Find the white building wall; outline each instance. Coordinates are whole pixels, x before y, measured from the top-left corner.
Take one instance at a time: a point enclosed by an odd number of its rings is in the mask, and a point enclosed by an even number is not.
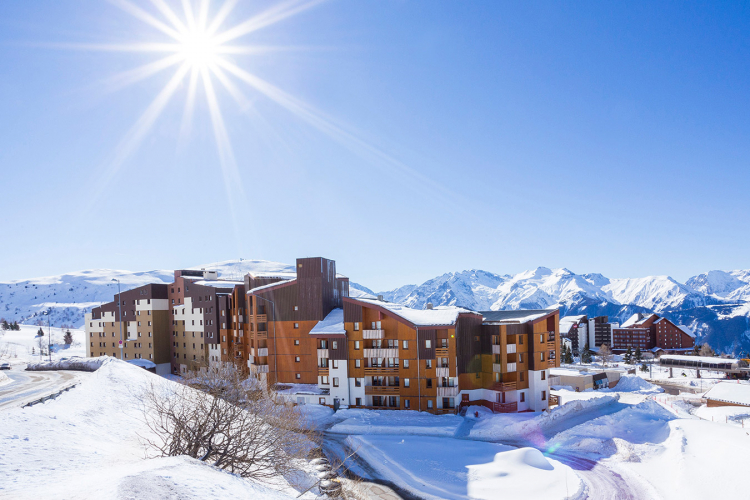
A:
[[[588,324],[583,322],[579,324],[578,331],[578,335],[579,355],[585,347],[588,336],[588,330],[589,332]],[[594,344],[590,344],[590,346],[592,345]]]
[[[333,404],[334,400],[338,398],[341,406],[348,406],[350,403],[347,360],[329,360],[329,370],[330,404]],[[338,378],[339,387],[334,387],[334,378]],[[332,367],[336,364],[337,368]]]
[[[360,398],[363,405],[368,405],[365,395],[365,378],[360,378],[360,387],[356,387],[356,378],[348,378],[349,389],[348,404],[351,405],[356,405],[356,399]]]
[[[529,408],[534,411],[541,411],[548,408],[549,392],[548,380],[549,376],[548,370],[529,370],[529,390],[526,398]],[[542,400],[542,392],[545,392],[546,396],[546,400]],[[544,373],[545,380],[542,380],[542,375]]]

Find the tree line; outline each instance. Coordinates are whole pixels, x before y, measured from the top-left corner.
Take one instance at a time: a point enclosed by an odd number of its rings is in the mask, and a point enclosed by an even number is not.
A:
[[[0,328],[4,331],[20,331],[20,325],[15,320],[13,323],[9,323],[8,321],[3,318],[0,322]]]

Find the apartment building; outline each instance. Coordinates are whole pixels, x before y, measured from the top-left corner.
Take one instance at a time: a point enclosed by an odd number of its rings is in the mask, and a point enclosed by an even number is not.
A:
[[[561,339],[569,339],[572,352],[578,356],[583,349],[588,339],[588,317],[585,315],[574,315],[560,318],[559,323],[559,328]],[[589,344],[594,345],[593,342]]]
[[[122,292],[114,301],[93,308],[91,312],[86,314],[85,328],[87,356],[92,357],[107,355],[127,360],[144,359],[154,363],[158,374],[168,374],[170,370],[170,347],[169,343],[170,311],[168,300],[168,286],[161,284],[150,284]]]
[[[620,326],[616,323],[609,323],[609,316],[597,316],[588,320],[588,339],[590,348],[598,348],[605,344],[611,347],[613,344],[612,329]]]
[[[689,350],[694,347],[695,335],[689,327],[678,325],[667,319],[656,314],[648,314],[636,313],[620,326],[613,329],[613,349],[620,350],[634,349],[637,347],[641,349],[658,349],[670,351]]]

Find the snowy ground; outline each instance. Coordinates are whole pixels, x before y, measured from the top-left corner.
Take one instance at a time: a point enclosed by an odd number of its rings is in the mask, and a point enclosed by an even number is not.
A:
[[[297,491],[281,480],[274,488],[245,480],[186,457],[144,459],[145,448],[137,436],[148,433],[137,407],[138,391],[153,379],[170,383],[144,370],[113,359],[87,378],[76,388],[44,404],[23,409],[15,408],[0,412],[0,499],[110,499],[165,498],[193,499],[216,498],[291,499],[298,495]],[[315,497],[311,492],[301,497],[308,500]]]
[[[50,358],[46,354],[49,342],[49,329],[45,326],[41,327],[44,333],[42,337],[36,336],[40,326],[20,325],[20,331],[0,331],[0,361],[9,362],[13,365],[44,361]],[[67,357],[79,356],[86,357],[85,338],[85,332],[81,329],[70,329],[74,343],[67,347],[63,342],[63,338],[67,329],[63,329],[52,327],[52,359],[57,360]],[[40,356],[40,345],[45,355]]]

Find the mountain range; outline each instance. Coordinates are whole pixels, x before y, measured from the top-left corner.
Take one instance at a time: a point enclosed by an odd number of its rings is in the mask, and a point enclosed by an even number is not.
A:
[[[668,276],[652,276],[640,278],[612,279],[596,273],[579,275],[569,270],[540,268],[512,275],[476,270],[447,273],[417,285],[407,285],[388,291],[376,292],[355,282],[350,283],[350,295],[383,295],[384,299],[416,308],[424,308],[428,302],[434,305],[455,305],[477,310],[560,308],[561,315],[586,314],[590,316],[609,315],[611,321],[623,321],[636,312],[654,312],[694,329],[699,343],[708,343],[718,351],[737,354],[750,351],[750,270],[711,271],[692,277],[683,284]],[[124,290],[148,283],[170,283],[173,279],[173,270],[159,270],[143,272],[97,269],[49,277],[0,283],[0,317],[29,324],[47,322],[47,311],[52,325],[78,327],[83,324],[85,312],[92,307],[111,300],[117,292],[117,279]],[[223,278],[241,279],[248,272],[273,271],[294,272],[294,265],[258,260],[231,260],[191,268],[217,270]]]

